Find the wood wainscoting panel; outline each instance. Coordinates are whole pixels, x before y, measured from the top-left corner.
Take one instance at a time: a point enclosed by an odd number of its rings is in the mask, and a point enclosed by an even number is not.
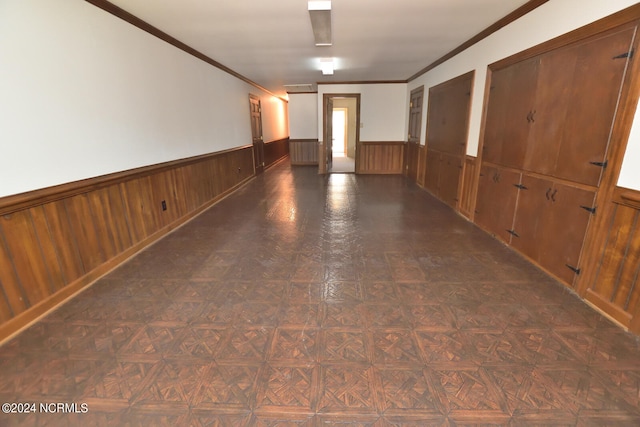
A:
[[[282,139],[266,143],[265,142],[264,148],[265,164],[265,168],[266,168],[274,164],[281,159],[289,154],[289,138]]]
[[[636,333],[640,332],[640,207],[633,199],[640,200],[640,192],[617,187],[614,192],[613,207],[606,232],[607,237],[597,259],[597,267],[584,298],[599,308],[626,327]]]
[[[418,163],[417,180],[417,184],[424,188],[426,182],[426,164],[427,150],[425,145],[420,145],[418,149]]]
[[[210,154],[86,180],[0,199],[0,342],[76,293],[136,253],[199,213],[244,183],[254,175],[252,147],[246,146],[223,152]]]
[[[289,149],[291,165],[318,165],[318,139],[293,139],[289,141]]]
[[[475,207],[475,196],[477,188],[478,169],[477,166],[478,165],[477,158],[467,155],[464,161],[462,175],[462,179],[460,183],[460,198],[458,206],[459,212],[466,217],[473,220],[473,216]]]
[[[56,252],[60,270],[66,284],[71,283],[81,277],[86,273],[83,266],[79,250],[74,238],[65,205],[64,200],[60,200],[53,202],[45,203],[42,207],[45,214],[51,240]],[[129,227],[127,230],[129,234]]]
[[[357,149],[356,173],[363,174],[403,174],[404,154],[405,143],[402,141],[359,141]]]
[[[0,231],[3,235],[6,242],[9,256],[15,270],[18,274],[18,279],[22,286],[27,306],[32,305],[53,293],[53,285],[47,270],[47,265],[40,250],[39,239],[32,221],[30,210],[25,210],[4,216],[0,222]]]

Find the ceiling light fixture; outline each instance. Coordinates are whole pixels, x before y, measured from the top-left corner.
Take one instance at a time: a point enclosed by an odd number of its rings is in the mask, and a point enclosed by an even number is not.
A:
[[[316,46],[332,46],[331,14],[331,0],[324,0],[322,1],[308,1],[308,9],[310,16]]]
[[[320,63],[321,69],[323,75],[333,75],[334,73],[334,63],[332,58],[324,58],[326,59],[321,59]]]

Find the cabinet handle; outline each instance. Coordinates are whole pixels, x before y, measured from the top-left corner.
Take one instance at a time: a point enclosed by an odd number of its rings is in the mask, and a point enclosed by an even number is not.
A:
[[[518,233],[513,230],[506,230],[508,233],[514,236],[519,238],[520,237]]]
[[[551,188],[547,188],[549,189],[547,190],[545,195],[547,200],[550,200],[550,196],[549,195],[551,191]]]
[[[553,202],[557,202],[556,201],[555,197],[558,191],[556,188],[552,194],[551,193],[551,198]]]

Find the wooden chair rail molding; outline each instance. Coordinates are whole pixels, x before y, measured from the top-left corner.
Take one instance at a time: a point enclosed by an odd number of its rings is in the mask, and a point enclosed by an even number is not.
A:
[[[252,145],[136,169],[7,197],[0,199],[0,324],[0,342],[63,302],[138,252],[195,216],[254,177]]]
[[[628,189],[620,187],[616,187],[614,191],[614,202],[638,209],[640,209],[640,191]]]
[[[74,195],[85,193],[109,186],[114,183],[150,175],[182,166],[186,166],[203,161],[210,158],[237,151],[251,149],[251,145],[242,146],[217,152],[142,167],[63,184],[0,198],[0,215],[5,215],[15,211],[70,197]]]

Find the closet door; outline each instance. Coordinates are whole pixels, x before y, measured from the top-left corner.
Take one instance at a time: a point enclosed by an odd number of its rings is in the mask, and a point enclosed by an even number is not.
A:
[[[425,186],[432,194],[438,197],[439,191],[439,181],[441,157],[440,153],[436,151],[431,150],[427,150]]]
[[[460,156],[456,155],[451,155],[442,153],[441,158],[439,176],[439,188],[438,197],[450,206],[454,208],[456,207],[458,199],[458,192],[460,177],[462,169],[462,161]]]
[[[592,215],[589,209],[593,209],[596,192],[555,182],[549,191],[549,197],[542,215],[540,229],[540,252],[538,258],[539,264],[571,286],[573,285],[577,272],[580,268],[579,262],[582,248],[588,225]]]
[[[526,152],[530,126],[532,122],[531,117],[534,108],[538,78],[539,58],[532,58],[492,72],[491,88],[485,128],[485,133],[483,149],[483,160],[488,162],[516,168],[522,168]]]
[[[511,241],[511,233],[518,193],[518,189],[514,184],[520,184],[521,173],[511,171],[488,165],[483,165],[481,169],[477,196],[475,222],[481,227],[507,243]]]
[[[547,206],[553,185],[553,182],[547,179],[523,175],[521,181],[519,194],[513,229],[514,236],[511,242],[513,247],[533,260],[539,261],[541,248],[544,243],[544,221],[542,217],[546,212]]]
[[[562,136],[558,143],[557,157],[554,164],[553,176],[598,187],[603,168],[598,165],[606,161],[607,150],[625,74],[629,60],[631,45],[634,35],[634,28],[629,28],[592,39],[569,48],[565,54],[574,58],[575,64],[572,71],[572,83],[565,91],[567,110],[562,123]]]
[[[427,120],[427,145],[430,150],[444,151],[447,144],[446,107],[446,93],[440,90],[435,90],[430,87],[429,94]]]

